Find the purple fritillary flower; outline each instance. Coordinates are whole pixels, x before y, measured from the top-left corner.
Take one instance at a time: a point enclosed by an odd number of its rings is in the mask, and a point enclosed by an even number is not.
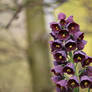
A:
[[[78,31],[75,35],[74,33],[74,38],[78,41],[84,40],[83,39],[84,37],[84,33],[79,31],[79,33]]]
[[[88,88],[89,87],[91,83],[91,79],[87,76],[82,76],[80,80],[80,84],[81,88]]]
[[[78,50],[82,50],[87,43],[87,41],[83,40],[79,42],[77,42],[77,46]]]
[[[67,41],[66,40],[65,46],[67,51],[71,51],[76,49],[76,42],[71,39]]]
[[[73,57],[74,62],[75,62],[78,63],[76,62],[81,62],[85,60],[86,55],[83,51],[77,50],[79,51],[75,51]]]
[[[74,76],[70,77],[70,79],[68,81],[68,86],[71,88],[75,88],[79,86],[79,82],[76,76]]]
[[[50,27],[52,30],[52,31],[56,33],[60,31],[61,29],[58,23],[54,22],[52,22],[51,24],[50,22]]]
[[[74,34],[79,31],[79,25],[77,23],[74,22],[70,23],[67,27],[67,28],[71,34]]]
[[[66,15],[63,13],[59,13],[58,16],[58,20],[60,20],[60,23],[61,27],[65,25],[66,23],[66,19],[65,21]]]
[[[63,65],[65,66],[68,62],[62,62],[64,63],[57,61],[52,62],[54,63],[54,66]]]
[[[48,42],[50,43],[51,50],[52,52],[56,50],[57,50],[57,51],[62,49],[62,41],[58,40],[56,40]]]
[[[55,67],[51,69],[51,73],[52,71],[55,75],[59,75],[63,74],[63,70],[62,72],[63,68],[61,65],[57,65],[59,66],[55,66]]]
[[[65,67],[64,65],[63,72],[69,74],[74,74],[75,73],[74,64],[72,63],[68,63]]]
[[[51,77],[51,80],[55,83],[56,83],[64,78],[61,77],[63,76],[57,75],[59,76],[54,75],[56,76]]]
[[[66,61],[66,55],[65,51],[54,51],[53,54],[55,60],[59,62],[63,62],[62,63]]]
[[[56,33],[52,31],[50,34],[53,38],[55,41],[57,38],[57,33]]]
[[[66,18],[66,15],[63,13],[59,13],[58,16],[58,20],[61,20]]]
[[[86,56],[86,59],[85,60],[80,63],[82,63],[82,67],[88,66],[91,62],[92,64],[92,57]]]
[[[66,21],[68,23],[75,22],[73,20],[73,16],[69,16]]]
[[[61,87],[61,92],[66,92],[67,88],[67,80],[62,80],[58,82],[55,84],[59,87]]]
[[[69,39],[70,35],[69,37],[69,32],[66,30],[61,30],[60,32],[59,30],[58,37],[57,35],[58,39],[62,40],[66,40]]]

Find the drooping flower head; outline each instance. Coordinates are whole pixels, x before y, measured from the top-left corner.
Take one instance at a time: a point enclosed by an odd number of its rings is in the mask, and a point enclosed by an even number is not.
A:
[[[66,24],[65,17],[66,19],[66,15],[63,13],[61,13],[58,15],[58,19],[60,22],[61,27],[64,28],[62,27]]]
[[[55,22],[51,22],[53,23],[50,23],[50,27],[54,33],[56,33],[60,31],[61,30],[59,24]]]
[[[66,92],[67,88],[67,80],[62,80],[58,82],[57,81],[57,86],[61,88],[62,91],[60,92]]]
[[[82,51],[78,50],[80,51],[75,51],[74,53],[73,60],[74,58],[74,62],[83,62],[81,61],[85,60],[85,58],[86,54]]]
[[[67,51],[71,51],[76,49],[76,42],[71,39],[67,41],[66,40],[65,47]]]
[[[79,41],[83,40],[84,36],[84,33],[79,31],[75,34],[74,35],[75,40]]]
[[[67,28],[68,28],[69,32],[72,34],[74,34],[79,31],[79,25],[77,23],[73,22],[69,24]]]
[[[90,86],[91,82],[90,78],[87,76],[82,76],[80,80],[80,84],[81,88],[88,88]]]
[[[66,58],[66,54],[65,51],[56,51],[54,52],[53,53],[54,59],[57,61],[61,62],[65,62]]]
[[[77,49],[80,50],[84,49],[84,47],[87,43],[88,42],[84,40],[80,40],[82,41],[77,42]]]
[[[74,74],[75,73],[74,64],[70,63],[68,63],[68,64],[64,66],[63,71],[64,72],[68,74]]]
[[[72,88],[75,88],[79,86],[79,82],[77,77],[76,76],[72,76],[68,81],[68,86]]]
[[[61,40],[67,40],[69,37],[69,32],[66,30],[61,30],[60,32],[59,30],[58,37],[57,38]]]
[[[85,60],[81,62],[83,67],[88,66],[91,62],[92,64],[92,57],[86,56]]]
[[[51,50],[52,52],[56,50],[58,51],[58,50],[62,49],[62,41],[58,40],[56,40],[48,42],[50,43]]]

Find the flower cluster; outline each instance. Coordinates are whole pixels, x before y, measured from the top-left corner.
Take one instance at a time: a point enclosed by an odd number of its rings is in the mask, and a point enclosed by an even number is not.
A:
[[[92,88],[92,67],[90,66],[89,66],[92,61],[92,57],[89,57],[86,53],[82,51],[87,42],[84,39],[84,33],[82,32],[80,32],[80,28],[79,24],[78,24],[73,20],[73,16],[69,16],[66,20],[66,15],[64,13],[60,13],[59,15],[58,13],[58,22],[54,22],[50,23],[51,32],[50,34],[53,39],[53,41],[50,41],[51,52],[54,58],[54,66],[51,70],[54,74],[55,75],[51,78],[56,85],[56,88],[57,92],[73,92],[73,90],[77,90],[77,92],[79,92],[79,87],[84,88],[88,88],[88,89]]]

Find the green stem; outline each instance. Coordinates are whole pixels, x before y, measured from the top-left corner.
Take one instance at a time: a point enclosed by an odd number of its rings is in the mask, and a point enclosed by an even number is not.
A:
[[[72,52],[69,52],[70,60],[73,64],[74,62],[73,61]]]
[[[79,86],[78,88],[74,88],[73,91],[74,92],[79,92]]]
[[[78,88],[78,92],[80,91],[79,86]]]
[[[69,78],[65,73],[64,75],[67,80],[69,79]]]
[[[76,62],[75,67],[75,75],[78,76],[77,67],[78,64]]]
[[[88,88],[88,92],[90,92],[90,88]]]
[[[76,63],[74,63],[73,58],[72,52],[69,52],[70,60],[74,65],[75,69],[75,75],[78,76],[77,67],[78,64]],[[78,88],[74,88],[73,91],[74,92],[79,92],[79,86]]]

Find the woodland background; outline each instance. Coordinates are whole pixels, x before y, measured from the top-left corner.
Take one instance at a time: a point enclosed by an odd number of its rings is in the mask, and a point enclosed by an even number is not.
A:
[[[92,56],[92,0],[0,0],[0,92],[54,92],[55,87],[54,86],[50,79],[51,74],[50,72],[50,68],[52,65],[52,61],[49,48],[48,41],[50,39],[49,34],[50,32],[49,23],[57,20],[57,14],[61,12],[65,13],[67,16],[73,15],[76,22],[80,24],[81,31],[85,32],[85,38],[88,42],[84,50],[89,56]]]

